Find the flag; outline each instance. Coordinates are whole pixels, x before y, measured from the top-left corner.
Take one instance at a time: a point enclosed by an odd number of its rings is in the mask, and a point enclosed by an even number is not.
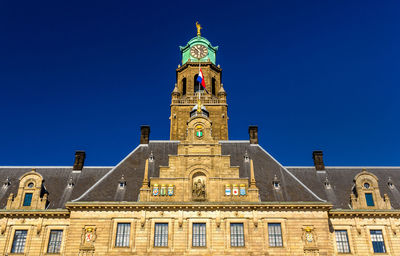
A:
[[[202,85],[205,90],[206,88],[204,76],[201,69],[200,68],[199,73],[197,79],[198,82]]]

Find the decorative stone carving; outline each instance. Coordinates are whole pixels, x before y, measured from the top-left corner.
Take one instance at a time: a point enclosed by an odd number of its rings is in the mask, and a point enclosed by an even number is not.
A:
[[[200,179],[202,178],[197,178],[196,181],[195,180],[193,184],[192,195],[194,200],[205,200],[206,196],[206,188],[204,180]]]
[[[82,229],[81,243],[80,250],[80,251],[89,252],[94,252],[94,249],[95,251],[94,243],[97,237],[96,232],[96,227],[92,226],[87,226]]]

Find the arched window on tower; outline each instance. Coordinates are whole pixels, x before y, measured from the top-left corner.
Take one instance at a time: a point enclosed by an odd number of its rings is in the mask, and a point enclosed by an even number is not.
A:
[[[216,95],[216,80],[213,76],[212,81],[212,95]]]
[[[186,78],[183,78],[182,81],[182,95],[185,95],[186,93]]]
[[[197,81],[198,75],[197,73],[194,77],[194,93],[197,93],[199,90],[202,91],[205,89],[199,84],[199,82]]]

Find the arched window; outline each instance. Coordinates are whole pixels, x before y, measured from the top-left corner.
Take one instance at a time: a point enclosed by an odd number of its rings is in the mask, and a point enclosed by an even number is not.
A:
[[[186,93],[186,78],[183,78],[182,81],[182,95],[185,95]]]
[[[216,80],[213,76],[212,81],[212,95],[216,95]]]
[[[197,73],[194,77],[194,91],[195,93],[199,91],[199,90],[202,91],[205,89],[199,84],[198,80],[197,82],[198,75]]]

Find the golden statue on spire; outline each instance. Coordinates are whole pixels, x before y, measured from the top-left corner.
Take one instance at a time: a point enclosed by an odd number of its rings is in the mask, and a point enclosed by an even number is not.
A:
[[[197,102],[197,108],[198,106],[197,111],[197,112],[201,113],[202,109],[202,104],[201,103],[200,96]]]
[[[197,35],[197,36],[201,36],[201,31],[202,27],[201,26],[198,22],[199,21],[196,21]]]

